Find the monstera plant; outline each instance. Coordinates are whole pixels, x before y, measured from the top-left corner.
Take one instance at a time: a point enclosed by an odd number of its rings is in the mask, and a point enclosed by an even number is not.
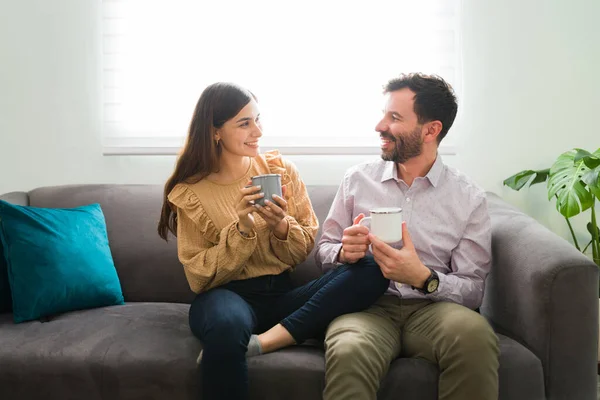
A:
[[[575,246],[580,251],[587,254],[589,248],[594,262],[600,267],[600,230],[597,223],[595,206],[596,201],[600,201],[600,148],[593,153],[577,148],[560,155],[550,169],[538,170],[524,170],[504,180],[504,185],[518,191],[529,182],[529,186],[540,183],[547,182],[548,200],[556,199],[556,207],[566,220]],[[571,223],[570,218],[590,209],[590,220],[586,227],[590,235],[590,241],[582,247],[578,242]]]

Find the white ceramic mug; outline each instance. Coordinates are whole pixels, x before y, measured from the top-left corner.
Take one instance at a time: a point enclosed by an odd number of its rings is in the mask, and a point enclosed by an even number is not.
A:
[[[402,224],[403,220],[402,213],[402,208],[396,207],[383,207],[369,210],[370,216],[362,219],[359,224],[370,221],[370,231],[381,240],[387,243],[394,243],[402,240]]]

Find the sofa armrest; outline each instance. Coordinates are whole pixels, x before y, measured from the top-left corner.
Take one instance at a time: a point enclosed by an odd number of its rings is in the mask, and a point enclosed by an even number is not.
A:
[[[24,192],[8,192],[10,193],[2,194],[0,195],[0,199],[12,204],[19,205],[28,206],[29,204],[29,198],[28,193]]]
[[[596,265],[569,243],[547,229],[530,217],[508,205],[497,196],[489,193],[488,198],[492,227],[492,242],[493,264],[491,272],[487,280],[483,304],[481,308],[482,314],[488,318],[497,330],[519,341],[535,353],[543,363],[547,399],[596,399],[597,378],[599,277]]]

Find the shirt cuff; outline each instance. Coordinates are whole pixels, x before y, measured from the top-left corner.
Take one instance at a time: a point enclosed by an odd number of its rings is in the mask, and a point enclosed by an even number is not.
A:
[[[283,239],[278,238],[275,234],[274,231],[271,231],[270,234],[275,240],[279,242],[284,243],[288,242],[288,240],[290,236],[290,232],[292,228],[292,224],[290,218],[293,218],[289,216],[287,216],[284,218],[287,222],[288,226],[286,237]]]
[[[255,238],[256,237],[256,233],[253,228],[250,232],[251,233],[242,233],[239,229],[237,224],[236,222],[235,229],[239,235],[243,238],[247,240],[251,240]]]
[[[447,275],[436,270],[438,277],[439,282],[438,287],[436,291],[426,296],[428,297],[435,300],[442,300],[445,298],[444,293],[448,285],[448,279]]]
[[[328,254],[323,261],[322,264],[327,264],[335,266],[339,266],[344,264],[338,261],[338,256],[341,251],[342,247],[342,243],[340,243],[338,244],[331,245],[331,247]]]

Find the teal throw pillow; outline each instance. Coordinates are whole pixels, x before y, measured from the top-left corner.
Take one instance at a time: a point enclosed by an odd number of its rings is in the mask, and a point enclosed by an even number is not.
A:
[[[13,205],[0,200],[0,233],[12,296],[13,315],[15,323],[31,320],[68,311],[120,304],[124,303],[121,286],[113,261],[109,246],[104,216],[99,204],[95,204],[69,209],[55,209]]]
[[[11,295],[10,288],[8,280],[8,276],[7,267],[3,254],[3,248],[0,240],[0,314],[4,313],[11,312],[12,308]]]

